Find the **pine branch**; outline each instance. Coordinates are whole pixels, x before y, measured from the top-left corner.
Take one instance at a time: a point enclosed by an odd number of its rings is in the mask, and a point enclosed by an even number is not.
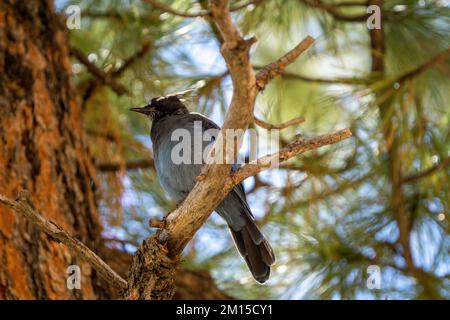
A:
[[[340,21],[353,22],[362,22],[368,20],[369,14],[349,15],[343,13],[338,9],[344,5],[336,5],[327,3],[321,0],[299,0],[306,5],[314,8],[323,10],[329,14],[335,19]],[[363,6],[365,4],[360,4]]]
[[[114,78],[121,76],[124,72],[136,62],[141,59],[152,49],[152,45],[149,41],[145,41],[142,45],[141,49],[140,49],[135,53],[126,59],[122,65],[118,68],[115,70],[111,72],[111,76]]]
[[[284,70],[281,75],[282,79],[293,80],[297,80],[314,83],[327,84],[339,84],[358,85],[365,84],[369,83],[369,79],[357,78],[338,78],[332,79],[311,77],[290,72]],[[260,66],[254,66],[254,70],[260,70],[264,68]]]
[[[184,12],[175,9],[170,6],[163,3],[157,0],[143,0],[163,12],[169,13],[173,15],[185,18],[193,18],[211,16],[211,11],[207,10],[201,10],[195,13]],[[265,0],[250,0],[248,1],[230,8],[230,12],[238,11],[251,5],[255,5]]]
[[[105,77],[115,80],[114,79],[121,76],[124,72],[136,62],[141,59],[151,50],[152,46],[150,42],[146,41],[143,44],[141,49],[131,56],[126,59],[122,65],[118,68],[112,71],[106,72]],[[94,92],[98,84],[96,81],[92,80],[88,85],[83,95],[83,107]]]
[[[305,51],[314,43],[314,39],[309,36],[303,40],[294,48],[276,61],[264,67],[260,70],[256,76],[256,82],[259,90],[263,90],[269,81],[270,82],[274,78],[281,75],[286,67],[293,62]]]
[[[360,6],[367,7],[369,5],[368,1],[361,2],[357,2],[349,1],[348,2],[344,1],[343,2],[339,2],[334,4],[335,7],[351,7]]]
[[[402,249],[402,253],[406,266],[405,271],[414,277],[422,286],[425,290],[427,295],[433,299],[439,299],[440,295],[430,281],[430,275],[422,269],[418,267],[414,264],[410,239],[411,237],[412,224],[405,205],[405,198],[403,188],[403,182],[402,169],[403,163],[401,155],[399,153],[400,144],[396,130],[393,122],[396,121],[389,112],[389,101],[385,101],[378,106],[380,115],[380,122],[382,123],[383,135],[386,144],[388,165],[389,178],[392,190],[391,204],[392,212],[396,222],[399,234],[398,241]],[[383,21],[382,17],[382,25],[380,29],[373,29],[369,30],[370,41],[371,45],[372,72],[377,73],[383,76],[385,73],[385,42]],[[428,67],[422,66],[397,80],[405,81],[407,78],[418,74]],[[375,5],[381,8],[381,14],[383,18],[383,10],[384,0],[369,0],[369,5]]]
[[[450,166],[450,157],[447,157],[437,164],[426,170],[413,175],[408,176],[403,178],[403,184],[414,183],[435,173],[440,170],[444,169]]]
[[[289,120],[280,124],[274,125],[261,120],[254,116],[254,123],[259,126],[265,129],[270,130],[279,130],[303,123],[306,119],[304,117],[300,117]]]
[[[439,63],[440,63],[446,59],[450,53],[450,47],[448,47],[448,48],[441,52],[422,64],[410,71],[400,76],[393,81],[398,83],[401,84],[408,80],[418,76],[430,68]]]
[[[172,8],[172,7],[161,2],[156,0],[144,0],[145,2],[165,13],[169,13],[176,16],[187,18],[192,18],[203,17],[209,15],[209,12],[204,10],[196,12],[196,13],[183,12]]]
[[[122,170],[132,170],[148,168],[154,168],[154,160],[152,159],[139,159],[141,160],[136,160],[125,162],[109,162],[100,163],[96,165],[97,170],[98,170],[105,173],[110,172],[114,172]]]
[[[93,63],[91,63],[83,52],[75,47],[70,47],[70,53],[80,61],[89,71],[91,73],[103,84],[108,86],[115,92],[119,95],[129,94],[128,89],[121,84],[116,81],[111,75],[107,73],[102,69],[98,67]]]
[[[19,214],[21,214],[42,231],[58,242],[65,244],[70,249],[74,251],[78,256],[86,261],[97,271],[100,276],[110,284],[122,290],[125,290],[127,286],[127,282],[122,278],[108,265],[98,256],[79,240],[73,237],[52,221],[45,219],[34,207],[30,199],[29,191],[21,190],[16,201],[0,194],[0,203],[10,208]]]

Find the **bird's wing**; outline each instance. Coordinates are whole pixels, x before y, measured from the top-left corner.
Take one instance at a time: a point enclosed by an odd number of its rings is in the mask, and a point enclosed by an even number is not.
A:
[[[197,121],[202,121],[203,129],[203,130],[214,129],[220,129],[220,128],[214,121],[203,115],[199,113],[193,112],[192,112],[187,115],[192,121],[192,122]]]
[[[214,121],[203,115],[199,113],[192,112],[188,114],[193,121],[202,121],[203,132],[210,129],[221,129]],[[236,185],[231,192],[236,194],[240,200],[240,201],[244,207],[246,212],[249,216],[253,217],[252,213],[247,202],[246,197],[245,191],[242,182],[241,184]],[[239,164],[233,164],[231,168],[232,172],[234,172],[238,170],[240,166]]]

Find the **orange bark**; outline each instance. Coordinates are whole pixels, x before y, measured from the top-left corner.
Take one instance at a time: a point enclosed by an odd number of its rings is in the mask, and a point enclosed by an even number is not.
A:
[[[82,241],[95,251],[101,247],[100,236],[101,231],[95,202],[95,180],[83,136],[81,113],[75,90],[70,83],[70,62],[65,28],[58,19],[51,1],[2,1],[0,8],[0,193],[14,198],[20,188],[28,189],[32,194],[32,201],[40,212]],[[76,298],[95,299],[109,296],[108,290],[104,289],[92,268],[73,254],[63,245],[50,240],[22,217],[8,209],[0,206],[0,299],[72,299]],[[80,290],[69,290],[66,285],[66,268],[72,264],[80,265],[82,274]]]

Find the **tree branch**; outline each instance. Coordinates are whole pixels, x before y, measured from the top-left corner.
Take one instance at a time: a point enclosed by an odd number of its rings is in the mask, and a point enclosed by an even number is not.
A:
[[[18,200],[13,200],[5,196],[0,194],[0,203],[12,209],[17,213],[21,214],[42,231],[48,235],[53,239],[64,244],[78,255],[89,263],[99,274],[105,280],[112,285],[122,290],[126,289],[128,283],[122,278],[98,256],[79,240],[73,237],[53,222],[44,218],[34,207],[34,206],[31,202],[28,191],[23,190],[19,192]]]
[[[163,12],[166,12],[176,16],[187,18],[193,18],[209,16],[212,14],[210,10],[202,10],[195,13],[184,12],[174,9],[170,6],[163,3],[157,0],[143,0]],[[229,9],[230,12],[238,11],[250,5],[256,5],[264,0],[250,0],[242,4],[234,6]]]
[[[70,47],[70,53],[80,61],[100,82],[110,87],[115,91],[118,95],[129,94],[128,89],[121,84],[115,81],[115,79],[109,74],[105,72],[105,71],[98,67],[93,63],[91,63],[82,51],[74,47]]]
[[[142,46],[141,49],[126,59],[122,65],[118,68],[111,72],[111,76],[114,78],[121,76],[123,73],[125,71],[131,66],[138,60],[143,58],[151,49],[152,45],[149,41],[145,41]]]
[[[393,81],[395,82],[402,83],[421,74],[429,68],[445,60],[450,53],[450,47],[448,47],[448,48],[441,52],[436,55],[422,64],[410,71],[400,76]]]
[[[287,79],[298,80],[308,82],[324,84],[346,84],[350,85],[367,84],[369,83],[369,79],[359,78],[337,78],[333,79],[321,78],[316,78],[298,74],[290,72],[283,71],[281,75],[283,79]],[[265,67],[255,65],[254,68],[256,70],[261,70]]]
[[[349,2],[344,1],[343,2],[335,3],[334,6],[337,7],[347,7],[362,6],[367,7],[369,5],[368,2],[368,1],[361,2],[357,3],[359,2],[347,1]]]
[[[276,61],[266,66],[260,70],[256,76],[256,82],[259,90],[263,90],[267,84],[270,81],[277,76],[281,75],[286,67],[297,59],[299,55],[303,53],[306,50],[314,43],[314,39],[309,36],[303,40],[294,48]]]
[[[232,7],[231,6],[229,11],[232,12],[238,11],[247,7],[251,5],[256,5],[264,1],[265,0],[250,0],[246,2],[245,2],[240,5],[237,5]]]
[[[349,129],[344,129],[339,131],[308,139],[299,136],[285,147],[277,153],[265,156],[243,166],[233,173],[230,178],[233,186],[240,183],[247,178],[253,176],[262,171],[271,167],[274,159],[278,159],[280,163],[305,152],[310,150],[319,148],[323,146],[333,144],[353,136]]]
[[[397,121],[388,110],[390,109],[390,101],[384,101],[378,106],[387,153],[388,169],[391,188],[391,209],[397,225],[399,235],[397,240],[402,249],[402,255],[405,261],[405,271],[415,277],[418,283],[422,285],[427,295],[433,299],[439,298],[438,290],[427,280],[428,276],[421,268],[416,266],[414,262],[410,238],[413,225],[405,203],[405,197],[403,187],[403,159],[400,151],[401,143],[398,138],[397,127],[395,123]],[[375,5],[381,8],[381,19],[382,25],[380,29],[373,29],[369,30],[371,48],[372,72],[373,72],[385,77],[385,38],[383,22],[384,22],[384,12],[383,10],[384,0],[369,0],[369,5]],[[419,67],[414,71],[407,74],[406,79],[404,75],[396,80],[400,82],[404,81],[409,77],[419,73],[426,69],[426,67]]]
[[[163,12],[166,12],[176,16],[187,18],[191,18],[202,17],[209,15],[209,12],[204,10],[194,13],[184,12],[174,9],[170,6],[160,2],[161,1],[153,0],[144,0],[144,1]]]
[[[325,2],[321,0],[299,0],[303,3],[308,6],[315,8],[320,9],[326,12],[331,15],[335,19],[340,21],[353,22],[359,22],[366,21],[369,16],[369,14],[349,15],[342,13],[339,9],[339,5],[331,4]],[[359,4],[360,6],[364,6],[366,4]],[[349,6],[348,4],[345,6]]]
[[[106,72],[106,77],[113,79],[118,77],[138,60],[142,58],[150,51],[152,46],[150,42],[146,41],[143,44],[142,48],[134,54],[125,60],[125,62],[118,68],[113,71]],[[91,80],[86,89],[83,95],[83,107],[92,95],[97,87],[97,83],[95,80]]]
[[[125,162],[109,162],[100,163],[96,165],[97,169],[102,172],[113,172],[123,170],[121,169],[127,170],[131,170],[147,168],[154,168],[154,160],[152,159],[139,159],[141,160],[136,160]]]
[[[300,117],[292,119],[288,121],[275,125],[271,124],[259,119],[255,116],[254,117],[254,123],[259,126],[265,129],[270,130],[279,130],[292,126],[302,123],[305,121],[305,117]]]
[[[406,184],[410,183],[414,183],[428,176],[433,174],[438,171],[447,167],[450,166],[450,157],[447,157],[440,162],[434,166],[426,170],[410,176],[406,177],[403,178],[403,183]]]

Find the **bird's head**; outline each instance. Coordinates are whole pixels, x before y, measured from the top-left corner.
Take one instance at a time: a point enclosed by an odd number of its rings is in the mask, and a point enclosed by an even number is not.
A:
[[[155,120],[165,116],[170,115],[184,114],[189,112],[185,105],[183,103],[180,98],[180,94],[174,94],[170,95],[153,98],[149,104],[143,107],[129,109],[132,111],[144,114],[148,116],[151,120]]]

